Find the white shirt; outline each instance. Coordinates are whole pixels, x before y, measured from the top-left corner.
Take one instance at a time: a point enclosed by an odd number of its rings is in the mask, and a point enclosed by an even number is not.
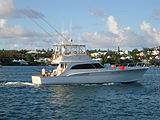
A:
[[[42,71],[42,75],[45,75],[45,69],[43,67]]]

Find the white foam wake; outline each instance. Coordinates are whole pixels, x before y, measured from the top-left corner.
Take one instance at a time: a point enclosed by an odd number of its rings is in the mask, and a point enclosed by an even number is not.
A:
[[[6,85],[35,85],[29,82],[7,82],[3,84]]]
[[[115,83],[103,83],[103,85],[107,85],[107,86],[111,85],[115,85]]]

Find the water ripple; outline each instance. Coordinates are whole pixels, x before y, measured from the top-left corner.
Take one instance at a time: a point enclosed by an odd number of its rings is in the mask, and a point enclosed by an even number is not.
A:
[[[111,84],[113,83],[105,84],[97,84],[65,85],[44,85],[36,86],[31,83],[31,76],[39,73],[38,71],[36,74],[35,70],[39,71],[42,67],[27,66],[21,67],[5,66],[0,69],[0,119],[3,120],[9,119],[13,120],[22,119],[40,119],[73,120],[122,120],[152,120],[150,119],[157,120],[160,118],[160,81],[159,77],[160,73],[160,68],[150,68],[145,75],[143,80],[133,84]]]

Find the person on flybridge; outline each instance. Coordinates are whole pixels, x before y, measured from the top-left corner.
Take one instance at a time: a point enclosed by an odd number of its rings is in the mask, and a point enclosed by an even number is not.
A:
[[[74,40],[70,39],[68,41],[69,43],[73,43],[71,42]]]

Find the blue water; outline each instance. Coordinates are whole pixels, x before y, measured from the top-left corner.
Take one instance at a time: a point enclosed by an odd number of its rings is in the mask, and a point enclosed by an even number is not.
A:
[[[0,120],[38,120],[48,119],[49,120],[159,120],[160,118],[160,68],[153,67],[148,70],[141,81],[131,84],[106,84],[98,85],[100,84],[82,85],[47,85],[36,86],[31,83],[31,76],[39,74],[39,72],[42,67],[24,66],[3,66],[0,70]]]

